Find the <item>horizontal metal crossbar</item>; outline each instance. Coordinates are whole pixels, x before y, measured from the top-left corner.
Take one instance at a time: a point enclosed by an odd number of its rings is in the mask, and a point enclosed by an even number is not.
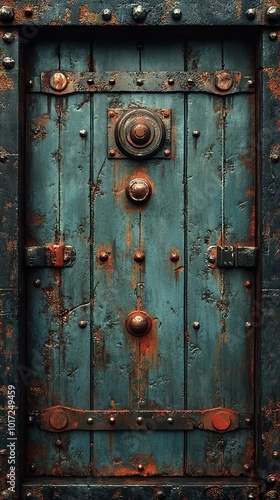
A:
[[[169,92],[204,92],[223,95],[245,92],[254,92],[254,80],[252,76],[243,75],[240,71],[224,70],[198,72],[192,71],[176,71],[170,72],[166,71],[148,72],[128,72],[124,71],[120,72],[73,72],[65,70],[55,70],[41,73],[40,77],[36,77],[28,81],[29,90],[32,92],[42,92],[60,95],[78,92],[93,92],[97,93],[118,92],[143,92],[147,93],[156,92],[162,93]]]
[[[252,417],[247,414],[241,414],[234,410],[220,407],[202,410],[145,410],[141,411],[135,410],[85,410],[62,406],[58,406],[50,407],[40,412],[31,412],[29,415],[29,423],[37,425],[42,429],[53,432],[58,432],[74,430],[110,431],[141,430],[166,431],[168,430],[177,431],[187,431],[198,429],[220,432],[226,432],[235,430],[239,428],[248,428],[252,427],[253,423]]]

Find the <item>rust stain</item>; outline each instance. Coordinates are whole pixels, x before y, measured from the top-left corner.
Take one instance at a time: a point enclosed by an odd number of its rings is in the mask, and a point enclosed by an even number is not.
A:
[[[269,89],[277,100],[280,100],[280,67],[276,68],[264,68],[264,72],[267,73],[269,79],[268,80],[267,85]]]
[[[46,129],[46,125],[50,117],[48,113],[46,113],[42,115],[33,119],[31,123],[30,122],[29,127],[33,135],[34,139],[44,139],[47,133]]]
[[[36,212],[31,212],[28,216],[28,224],[34,226],[39,226],[43,225],[43,224],[45,220],[45,216],[42,215]]]
[[[82,24],[97,24],[98,19],[99,17],[99,13],[97,13],[89,11],[88,6],[84,5],[80,7],[79,22]]]
[[[14,88],[14,83],[12,79],[7,76],[4,72],[0,72],[0,91],[9,90],[13,90]]]
[[[65,15],[63,19],[64,22],[67,23],[71,23],[72,16],[71,15],[72,11],[71,8],[65,8]]]
[[[236,15],[237,19],[240,19],[242,12],[242,0],[234,0],[234,4],[236,9],[237,17]]]
[[[156,359],[158,352],[159,348],[158,343],[158,336],[157,325],[158,321],[156,317],[152,322],[152,327],[149,333],[143,337],[139,338],[140,363],[140,364],[148,358],[154,363]]]

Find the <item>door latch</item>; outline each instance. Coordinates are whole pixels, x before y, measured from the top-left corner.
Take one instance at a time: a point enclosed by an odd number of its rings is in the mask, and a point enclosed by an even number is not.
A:
[[[226,268],[249,267],[256,267],[258,259],[258,247],[241,246],[237,246],[229,245],[227,246],[210,246],[207,251],[206,255],[208,263],[208,266],[214,269],[217,268]]]
[[[76,253],[75,249],[71,246],[66,246],[59,244],[49,244],[45,246],[35,246],[26,248],[26,265],[30,267],[69,267],[73,266],[76,258]]]

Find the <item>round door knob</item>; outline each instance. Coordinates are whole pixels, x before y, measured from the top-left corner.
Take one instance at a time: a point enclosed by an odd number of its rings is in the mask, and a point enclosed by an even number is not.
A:
[[[148,158],[154,155],[163,147],[165,139],[165,127],[161,116],[155,112],[147,109],[133,109],[135,110],[126,111],[118,121],[115,130],[115,139],[118,146],[122,153],[129,157],[136,159]]]
[[[129,333],[135,336],[143,336],[147,334],[151,330],[152,324],[152,320],[151,316],[147,313],[141,310],[137,310],[128,314],[125,321],[125,326]]]
[[[141,204],[145,202],[150,198],[151,194],[151,187],[150,183],[146,180],[142,178],[135,178],[130,181],[126,189],[126,193],[129,200],[137,204]]]

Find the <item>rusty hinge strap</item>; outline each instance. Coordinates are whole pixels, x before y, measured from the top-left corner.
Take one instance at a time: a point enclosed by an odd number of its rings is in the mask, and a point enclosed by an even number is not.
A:
[[[208,248],[207,253],[208,265],[212,268],[226,268],[249,267],[256,267],[258,260],[258,248],[256,247],[226,245],[228,246],[212,246]]]
[[[108,431],[113,430],[117,431],[132,430],[162,430],[187,431],[198,429],[220,432],[228,432],[239,428],[252,427],[253,423],[251,416],[243,414],[239,414],[237,411],[221,407],[202,410],[145,410],[141,411],[119,410],[84,410],[68,407],[57,405],[59,406],[50,407],[38,413],[29,412],[29,422],[38,425],[42,429],[53,432],[63,431],[78,430]]]
[[[83,72],[79,73],[65,70],[55,70],[41,73],[40,78],[36,77],[29,80],[32,84],[30,84],[29,91],[34,92],[43,92],[61,95],[76,92],[158,92],[206,92],[221,95],[225,95],[240,92],[254,92],[254,79],[250,76],[244,75],[239,71],[228,70],[208,71],[201,72],[191,71],[182,72],[178,71],[138,72],[131,72],[127,71],[119,72]]]
[[[35,246],[26,248],[26,265],[32,267],[69,267],[73,266],[76,257],[76,253],[75,249],[71,246],[67,246],[56,244],[50,244],[45,246]]]

